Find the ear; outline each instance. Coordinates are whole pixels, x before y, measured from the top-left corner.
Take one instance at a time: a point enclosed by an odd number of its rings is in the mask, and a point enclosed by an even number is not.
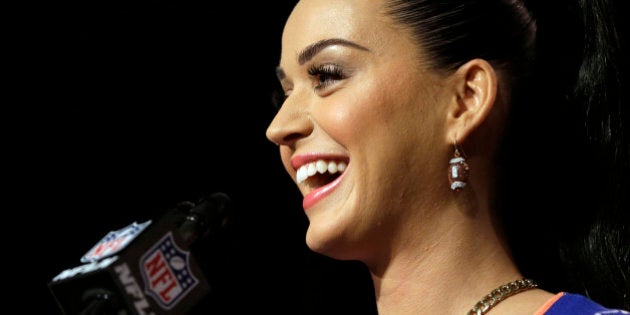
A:
[[[447,133],[448,138],[447,141],[451,143],[456,140],[459,143],[463,142],[470,134],[484,122],[494,105],[497,95],[497,77],[493,67],[486,61],[482,59],[473,59],[458,68],[451,79],[454,95],[452,106],[449,107],[448,116],[448,125],[449,129]]]

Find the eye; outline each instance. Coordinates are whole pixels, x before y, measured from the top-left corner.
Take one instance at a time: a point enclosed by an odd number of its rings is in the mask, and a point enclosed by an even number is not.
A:
[[[340,66],[333,64],[325,64],[323,65],[315,65],[311,66],[308,70],[308,74],[313,77],[316,81],[315,89],[320,90],[325,88],[341,80],[346,79]]]

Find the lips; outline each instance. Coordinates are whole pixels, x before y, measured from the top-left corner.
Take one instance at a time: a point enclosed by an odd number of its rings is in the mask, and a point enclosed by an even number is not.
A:
[[[328,195],[338,186],[342,179],[348,164],[348,158],[340,156],[326,156],[315,154],[295,156],[292,160],[292,166],[297,170],[296,177],[296,182],[302,187],[308,187],[309,191],[305,194],[303,201],[303,208],[306,210]]]
[[[308,210],[310,208],[315,204],[334,191],[334,189],[338,187],[343,178],[346,173],[342,173],[342,175],[338,177],[331,182],[327,184],[313,190],[304,196],[303,201],[303,206],[304,210]]]

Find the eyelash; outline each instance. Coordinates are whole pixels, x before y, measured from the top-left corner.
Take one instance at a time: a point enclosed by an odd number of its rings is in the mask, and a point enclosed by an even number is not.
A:
[[[308,70],[308,74],[316,79],[317,83],[314,90],[320,90],[325,88],[331,85],[337,81],[343,80],[345,77],[342,70],[340,66],[333,64],[325,64],[321,65],[312,65]]]
[[[322,65],[313,65],[308,68],[308,74],[316,79],[318,83],[315,87],[315,90],[321,90],[331,85],[336,81],[342,80],[346,78],[340,66],[333,64],[324,64]],[[286,94],[279,85],[271,92],[271,102],[275,109],[279,110],[286,98]]]

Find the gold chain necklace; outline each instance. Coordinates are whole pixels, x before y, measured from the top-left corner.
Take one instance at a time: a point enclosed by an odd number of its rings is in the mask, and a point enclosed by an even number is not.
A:
[[[515,280],[517,281],[510,282],[495,289],[479,301],[475,305],[468,313],[467,315],[483,315],[493,307],[500,302],[511,296],[524,291],[537,287],[537,284],[533,280],[527,279]]]

